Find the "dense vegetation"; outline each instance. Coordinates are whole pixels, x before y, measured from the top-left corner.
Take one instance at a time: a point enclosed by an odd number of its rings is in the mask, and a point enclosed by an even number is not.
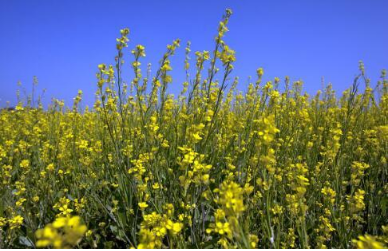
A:
[[[329,85],[312,97],[302,91],[302,81],[291,82],[288,77],[262,83],[263,69],[257,69],[257,79],[250,84],[245,92],[237,91],[238,78],[231,79],[235,54],[224,40],[231,11],[227,11],[219,25],[214,51],[195,52],[194,68],[190,66],[190,42],[186,48],[186,58],[184,65],[187,75],[181,94],[177,97],[168,94],[167,87],[172,81],[170,61],[181,42],[177,40],[167,47],[155,76],[151,77],[149,69],[143,77],[140,62],[145,55],[145,48],[138,44],[125,61],[131,61],[134,78],[127,84],[122,78],[122,70],[129,68],[123,61],[128,41],[129,29],[123,29],[118,39],[115,65],[98,65],[96,101],[92,109],[80,109],[82,91],[77,94],[72,108],[65,108],[64,103],[56,99],[46,111],[30,99],[20,101],[15,110],[0,110],[0,248],[28,247],[169,248],[318,248],[382,247],[388,243],[388,217],[387,210],[388,178],[387,157],[388,135],[388,82],[384,71],[378,84],[372,89],[362,64],[353,85],[339,97]]]

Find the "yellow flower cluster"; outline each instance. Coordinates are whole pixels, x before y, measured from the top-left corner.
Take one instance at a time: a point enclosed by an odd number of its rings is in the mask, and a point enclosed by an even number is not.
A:
[[[36,230],[36,236],[38,240],[36,243],[36,247],[44,247],[65,248],[72,248],[77,245],[86,232],[87,231],[87,227],[81,223],[81,220],[79,216],[71,216],[67,217],[59,217],[51,224],[46,225],[43,229]]]
[[[143,220],[141,224],[141,228],[139,232],[139,243],[137,248],[142,249],[146,249],[161,248],[163,243],[162,241],[166,234],[169,234],[170,238],[176,237],[181,231],[184,225],[182,222],[178,221],[174,222],[169,218],[173,217],[174,212],[174,208],[172,204],[167,204],[165,207],[168,213],[160,215],[155,212],[148,214],[143,215]]]
[[[198,184],[209,184],[209,177],[210,177],[209,173],[213,165],[207,165],[203,163],[205,155],[201,155],[195,152],[191,149],[186,147],[180,147],[178,148],[183,154],[183,158],[179,158],[178,161],[181,171],[185,171],[185,175],[178,176],[182,187],[184,187],[185,191],[187,190],[191,183]]]
[[[74,210],[69,208],[70,201],[71,200],[65,197],[62,197],[59,201],[59,202],[55,204],[53,208],[58,210],[61,212],[57,215],[60,216],[66,216],[70,215],[73,211]]]
[[[363,236],[358,236],[358,239],[353,239],[352,241],[356,248],[361,249],[387,249],[388,247],[388,226],[384,226],[382,227],[383,233],[381,236],[372,236],[367,234]]]
[[[245,210],[244,201],[243,203],[244,193],[244,189],[242,188],[236,183],[232,181],[224,181],[220,186],[220,188],[215,189],[214,192],[219,195],[215,198],[215,201],[220,208],[215,211],[214,215],[215,223],[210,223],[209,227],[205,232],[209,234],[214,233],[219,235],[219,239],[218,242],[222,247],[227,248],[233,247],[232,244],[234,242],[240,242],[244,234],[239,223],[239,219],[241,215]],[[251,234],[249,237],[250,241],[246,247],[256,247],[258,240],[257,236]]]

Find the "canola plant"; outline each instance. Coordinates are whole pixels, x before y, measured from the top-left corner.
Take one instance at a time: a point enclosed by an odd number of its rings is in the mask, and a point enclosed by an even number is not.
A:
[[[263,82],[264,69],[258,68],[256,77],[244,92],[237,90],[238,78],[231,77],[236,54],[224,40],[231,11],[227,10],[219,24],[214,51],[197,51],[191,60],[190,42],[186,45],[184,67],[186,78],[181,93],[176,97],[168,93],[168,87],[173,82],[171,61],[180,44],[180,40],[173,41],[167,48],[154,75],[141,67],[145,52],[144,46],[138,45],[127,54],[129,30],[123,29],[117,41],[115,61],[114,65],[98,64],[96,100],[92,108],[81,109],[82,91],[75,97],[72,107],[66,107],[62,101],[54,100],[47,110],[40,104],[36,105],[29,99],[20,101],[14,110],[0,110],[0,248],[271,248],[382,248],[388,245],[388,178],[387,157],[388,137],[388,83],[385,70],[374,88],[366,76],[362,61],[359,66],[360,71],[351,87],[338,96],[329,85],[312,97],[302,91],[302,81],[291,82],[289,78]],[[133,69],[133,80],[123,81],[122,70]]]

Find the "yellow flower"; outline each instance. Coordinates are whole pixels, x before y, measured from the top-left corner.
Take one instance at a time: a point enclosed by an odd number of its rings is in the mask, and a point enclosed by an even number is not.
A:
[[[148,204],[145,202],[139,202],[138,205],[139,206],[141,210],[143,210],[148,207]]]
[[[368,235],[364,235],[366,236],[360,236],[359,235],[358,240],[354,240],[352,241],[356,246],[359,249],[386,249],[387,247],[381,242],[377,241],[375,237]]]
[[[142,228],[139,233],[140,238],[140,242],[137,248],[140,249],[152,249],[160,247],[156,245],[159,243],[157,242],[156,237],[152,231],[145,229]]]
[[[21,198],[15,203],[17,207],[21,207],[22,205],[26,200],[25,198]]]
[[[103,71],[104,70],[106,69],[106,65],[104,64],[99,64],[98,66],[99,70]]]
[[[20,163],[20,167],[25,169],[29,167],[30,163],[30,161],[26,159],[24,161],[23,159]]]
[[[166,224],[166,228],[171,231],[173,235],[175,235],[179,233],[183,227],[183,224],[181,223],[175,223],[172,221],[171,220],[167,220]]]
[[[258,237],[256,235],[250,234],[249,237],[250,244],[250,248],[256,248],[259,241]]]
[[[261,77],[263,76],[264,72],[263,68],[258,68],[257,71],[258,76]]]
[[[11,229],[19,228],[23,223],[24,218],[22,216],[18,215],[14,217],[13,218],[8,220],[8,222],[10,226]]]
[[[36,247],[43,247],[52,246],[55,248],[71,248],[78,244],[87,230],[87,227],[81,223],[81,220],[79,216],[75,216],[71,217],[60,217],[55,220],[52,224],[48,224],[44,229],[40,229],[36,231],[36,236],[38,240],[36,243]]]
[[[0,228],[5,226],[7,223],[7,219],[3,217],[0,217]]]
[[[120,32],[122,36],[127,36],[129,33],[129,29],[127,28],[123,28],[125,29],[121,29]]]
[[[87,236],[85,237],[90,237],[93,233],[93,231],[92,230],[88,230],[85,235]]]
[[[52,163],[50,164],[46,167],[46,169],[47,171],[52,172],[55,170],[54,164]]]
[[[154,183],[152,186],[152,188],[156,190],[160,188],[160,187],[159,183]]]

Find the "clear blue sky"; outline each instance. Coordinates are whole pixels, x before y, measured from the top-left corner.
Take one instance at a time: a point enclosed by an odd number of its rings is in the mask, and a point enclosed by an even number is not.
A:
[[[140,0],[135,1],[125,0],[0,0],[0,106],[4,106],[7,100],[11,101],[11,105],[15,105],[17,84],[19,80],[29,91],[34,76],[38,77],[40,90],[46,87],[45,104],[53,97],[66,100],[66,105],[70,105],[79,88],[84,91],[84,100],[86,104],[92,104],[96,87],[95,74],[99,63],[114,63],[115,47],[115,38],[119,36],[119,30],[127,26],[130,30],[130,43],[126,56],[130,56],[130,50],[138,44],[144,44],[147,56],[143,63],[152,62],[154,70],[166,47],[173,39],[180,38],[184,46],[188,40],[192,41],[192,51],[201,50],[212,50],[219,20],[227,7],[234,11],[225,40],[236,52],[237,60],[233,74],[240,77],[239,89],[245,90],[248,76],[255,76],[257,67],[265,67],[265,81],[277,77],[283,78],[288,75],[293,80],[304,80],[306,92],[312,93],[321,88],[321,77],[333,84],[335,90],[340,92],[349,87],[354,77],[358,72],[358,61],[363,60],[368,74],[374,84],[380,76],[380,71],[388,66],[388,21],[387,17],[388,1],[384,0],[363,1],[357,0],[324,0],[320,1],[304,0],[239,1],[201,0],[190,1]],[[178,93],[182,86],[184,50],[182,46],[172,61],[174,82],[170,86],[170,93]],[[129,80],[131,70],[129,62],[125,67]],[[127,57],[127,63],[132,59]]]

